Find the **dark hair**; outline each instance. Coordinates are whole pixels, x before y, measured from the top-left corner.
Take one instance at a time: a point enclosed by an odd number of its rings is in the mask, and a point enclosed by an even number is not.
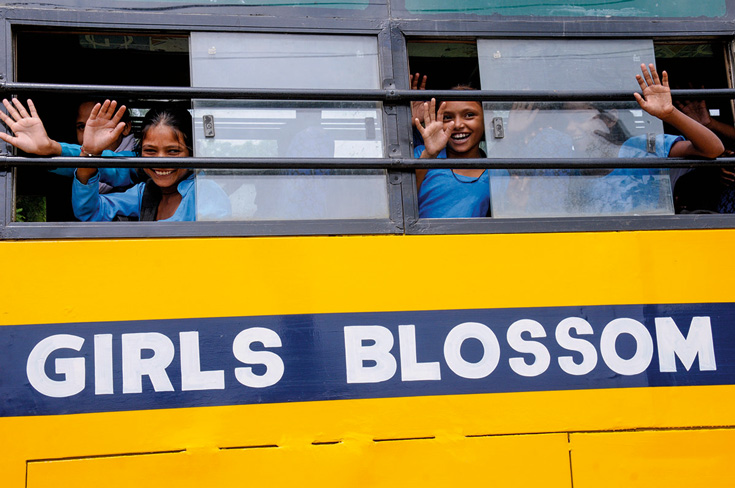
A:
[[[181,136],[185,145],[191,154],[193,154],[193,149],[192,142],[193,138],[192,125],[192,118],[188,110],[179,108],[165,108],[151,108],[146,114],[142,122],[141,131],[141,135],[139,144],[141,145],[148,131],[153,128],[161,125],[169,127],[176,133]],[[137,152],[140,153],[140,146]]]
[[[451,90],[464,91],[476,91],[477,89],[473,87],[469,84],[457,84],[451,88]],[[482,107],[482,103],[480,101],[474,100],[468,100],[466,101],[477,103]],[[437,100],[436,106],[439,107],[443,101],[444,100]]]
[[[459,84],[452,87],[451,90],[461,90],[459,91],[466,90],[476,90],[476,88],[475,88],[469,84]]]

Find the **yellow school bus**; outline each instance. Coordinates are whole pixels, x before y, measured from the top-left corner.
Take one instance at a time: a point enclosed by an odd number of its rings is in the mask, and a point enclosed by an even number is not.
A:
[[[624,159],[605,153],[566,157],[545,145],[541,154],[514,150],[494,160],[468,160],[464,166],[510,172],[562,167],[590,180],[598,168],[689,168],[690,188],[656,197],[667,204],[652,211],[581,209],[551,215],[541,203],[522,215],[501,215],[504,202],[493,189],[488,217],[439,219],[420,217],[414,170],[446,164],[414,160],[410,102],[434,97],[460,99],[452,84],[473,82],[484,105],[487,155],[491,158],[507,142],[516,103],[548,103],[548,114],[573,112],[570,101],[606,102],[604,114],[628,120],[628,137],[664,131],[630,107],[635,85],[569,84],[569,79],[617,80],[616,71],[584,77],[578,66],[599,70],[608,53],[625,52],[625,63],[653,62],[680,78],[675,97],[706,99],[710,116],[732,126],[731,49],[735,4],[729,0],[664,4],[660,2],[515,2],[379,0],[229,2],[59,0],[52,4],[0,6],[1,86],[5,97],[33,98],[51,138],[73,142],[73,107],[84,97],[125,98],[135,121],[156,101],[188,106],[194,118],[194,156],[179,163],[197,170],[197,181],[215,181],[230,197],[231,219],[189,222],[77,222],[70,213],[69,178],[48,169],[121,165],[106,158],[34,158],[5,147],[0,168],[0,252],[3,256],[0,317],[0,486],[37,488],[51,486],[460,486],[639,487],[730,486],[734,475],[735,309],[734,219],[709,199],[729,191],[720,176],[731,160]],[[425,92],[410,90],[410,74],[429,74]],[[126,165],[144,168],[142,161],[128,157]],[[673,169],[660,172],[671,185]],[[633,83],[633,71],[618,77]]]

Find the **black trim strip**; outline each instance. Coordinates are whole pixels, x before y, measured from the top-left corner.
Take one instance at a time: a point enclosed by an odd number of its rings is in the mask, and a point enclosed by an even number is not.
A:
[[[197,87],[159,87],[115,85],[58,84],[11,82],[0,82],[0,94],[54,93],[100,95],[113,94],[122,97],[160,97],[184,99],[271,100],[366,101],[401,102],[434,98],[445,100],[467,100],[467,92],[452,90],[348,89],[252,89]],[[587,101],[632,100],[632,92],[620,91],[585,90],[554,91],[550,90],[518,91],[477,90],[472,92],[471,98],[482,101]],[[735,89],[675,89],[671,91],[673,97],[692,98],[735,98]]]
[[[378,169],[397,170],[438,169],[450,167],[454,169],[492,168],[497,169],[596,169],[619,168],[678,168],[735,166],[735,158],[699,159],[667,158],[591,158],[587,159],[537,158],[520,159],[506,158],[467,158],[447,160],[443,159],[385,158],[238,158],[206,157],[174,158],[102,157],[38,157],[0,156],[0,167],[12,167],[47,166],[52,168],[61,167],[121,167],[142,168],[164,165],[171,168],[248,169]]]

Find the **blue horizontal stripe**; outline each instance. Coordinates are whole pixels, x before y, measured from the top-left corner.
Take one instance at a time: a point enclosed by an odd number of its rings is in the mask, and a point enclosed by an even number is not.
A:
[[[735,384],[735,304],[716,304],[595,306],[272,316],[10,326],[0,327],[0,416],[58,415],[77,413],[267,403],[510,392],[670,386]],[[159,344],[171,349],[171,359],[160,370],[173,391],[168,391],[160,377],[138,376],[141,392],[125,392],[124,375],[135,384],[134,364],[123,365],[123,336],[133,344],[138,340],[136,364],[164,356]],[[562,367],[560,357],[584,370],[584,353],[562,346],[555,335],[559,323],[572,316],[590,324],[592,334],[573,332],[568,337],[587,342],[587,360],[594,356],[596,364],[586,372],[573,374]],[[197,368],[208,380],[198,386],[193,375],[182,373],[182,354],[190,359],[195,348],[200,360]],[[232,350],[238,335],[247,330],[280,341],[281,346],[241,340],[239,356]],[[461,368],[447,356],[448,340],[465,327],[471,335],[458,346]],[[543,334],[519,333],[521,348],[508,337],[522,319],[525,325],[538,323]],[[688,345],[671,345],[678,334],[657,332],[656,320],[675,324],[680,336],[692,340]],[[60,336],[80,343],[79,351],[66,347],[44,352],[39,344],[55,344]],[[487,329],[497,340],[498,354],[471,334]],[[610,343],[614,323],[642,324],[637,337],[624,326]],[[689,332],[694,322],[711,328],[711,338],[702,332],[699,344]],[[658,353],[665,348],[677,348],[672,368],[663,363]],[[111,356],[98,351],[95,362],[95,339],[111,344]],[[636,357],[642,358],[644,370],[632,373],[620,369],[637,367],[629,363]],[[260,382],[266,385],[243,384],[237,370]],[[57,396],[50,396],[39,378],[57,386]],[[187,377],[199,389],[184,391]],[[159,346],[146,347],[153,332]],[[372,354],[387,342],[394,342],[371,359]],[[645,336],[651,337],[652,351],[646,352]],[[351,351],[346,350],[346,334],[353,339]],[[378,333],[378,342],[360,335]],[[603,353],[605,339],[614,348]],[[76,361],[77,373],[64,359]],[[708,343],[715,356],[707,360]],[[188,352],[184,352],[183,338],[188,337]],[[356,368],[348,378],[348,363]],[[64,363],[73,370],[65,375]],[[411,353],[410,342],[415,342],[415,352]],[[104,363],[111,366],[106,377]],[[544,368],[544,350],[549,362]],[[361,360],[354,351],[366,354]]]

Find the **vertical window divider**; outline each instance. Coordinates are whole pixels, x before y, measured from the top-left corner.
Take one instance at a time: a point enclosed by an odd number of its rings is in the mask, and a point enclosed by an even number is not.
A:
[[[393,88],[401,90],[410,89],[410,77],[405,36],[399,22],[394,21],[389,23],[388,29],[390,52],[387,56],[392,65]],[[396,124],[395,130],[388,130],[388,134],[394,135],[396,141],[387,143],[388,148],[397,148],[396,152],[388,154],[392,157],[408,159],[413,158],[412,135],[412,124],[410,108],[410,102],[402,102],[394,105],[394,114],[392,118]],[[393,175],[397,176],[396,181],[400,188],[400,193],[403,229],[406,229],[418,220],[417,199],[414,170],[389,171],[389,179],[393,182]]]
[[[383,89],[389,90],[401,88],[401,71],[399,66],[397,79],[396,74],[396,52],[401,50],[400,38],[396,39],[393,23],[389,22],[384,24],[382,29],[378,35],[378,43],[381,82]],[[401,128],[404,122],[401,117],[401,105],[388,101],[384,101],[383,106],[386,158],[406,157],[401,139]],[[402,172],[388,169],[387,174],[390,219],[399,231],[403,232],[405,228],[405,208],[403,204]]]

